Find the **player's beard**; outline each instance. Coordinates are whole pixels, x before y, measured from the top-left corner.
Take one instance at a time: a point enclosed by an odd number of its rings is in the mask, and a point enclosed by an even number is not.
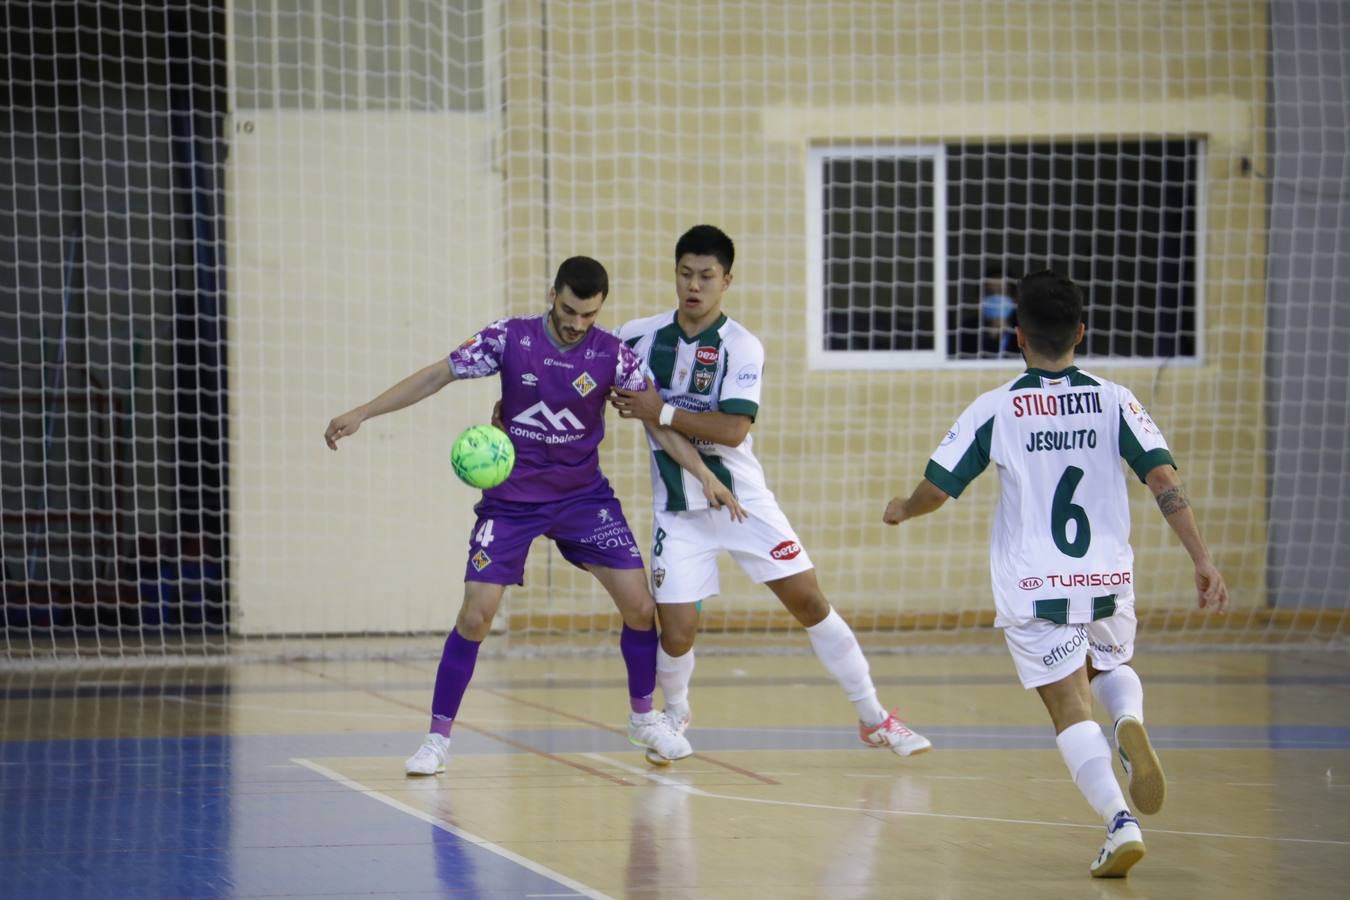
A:
[[[587,332],[583,331],[574,339],[569,341],[560,321],[556,314],[556,307],[550,306],[548,312],[548,316],[555,335],[562,344],[567,347],[576,346],[585,336]]]

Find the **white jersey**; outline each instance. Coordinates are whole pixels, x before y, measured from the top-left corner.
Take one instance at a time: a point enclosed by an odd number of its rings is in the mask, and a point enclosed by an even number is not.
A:
[[[1118,601],[1133,597],[1133,553],[1129,542],[1130,520],[1125,478],[1119,461],[1122,457],[1141,480],[1157,465],[1174,464],[1165,440],[1145,409],[1128,389],[1072,367],[1057,373],[1031,369],[999,388],[982,395],[964,411],[930,459],[924,477],[954,498],[992,461],[1000,471],[1001,493],[991,534],[990,566],[999,628],[1039,618],[1062,624],[1086,623],[1113,615]]]
[[[697,336],[687,337],[677,323],[674,310],[656,316],[630,321],[620,328],[618,334],[646,364],[665,401],[681,409],[695,412],[716,411],[756,418],[761,394],[764,353],[762,344],[752,333],[724,314]],[[753,439],[749,434],[737,448],[700,440],[693,441],[708,467],[744,502],[772,498],[762,468],[752,450]],[[654,509],[670,511],[699,510],[709,506],[698,481],[650,440]]]

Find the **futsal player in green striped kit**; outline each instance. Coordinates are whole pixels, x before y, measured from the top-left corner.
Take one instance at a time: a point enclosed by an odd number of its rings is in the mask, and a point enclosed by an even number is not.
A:
[[[1089,869],[1095,877],[1122,877],[1145,854],[1142,833],[1111,770],[1111,747],[1090,712],[1094,694],[1108,712],[1134,804],[1141,813],[1158,813],[1165,799],[1165,778],[1143,724],[1143,687],[1131,663],[1136,633],[1133,552],[1129,541],[1130,513],[1121,459],[1150,488],[1163,515],[1192,558],[1199,606],[1222,614],[1228,603],[1227,588],[1203,541],[1163,434],[1129,389],[1076,367],[1074,350],[1084,335],[1082,291],[1071,279],[1048,269],[1023,278],[1018,296],[1016,338],[1028,366],[1017,378],[977,398],[959,417],[931,457],[922,480],[908,499],[892,498],[882,517],[891,526],[933,511],[955,497],[992,462],[998,468],[1001,492],[991,536],[990,564],[997,616],[1023,687],[1037,690],[1052,720],[1058,747],[1076,785],[1107,826],[1106,840]]]
[[[659,391],[616,390],[612,400],[622,416],[672,428],[692,440],[708,467],[730,488],[748,516],[738,523],[721,510],[709,509],[701,491],[655,443],[650,444],[654,518],[650,565],[661,630],[657,677],[672,725],[682,734],[691,719],[688,689],[694,665],[693,645],[699,624],[700,602],[719,593],[717,555],[726,550],[754,582],[766,584],[807,632],[812,648],[856,708],[861,742],[905,756],[929,750],[930,740],[910,729],[878,700],[867,661],[849,624],[833,609],[819,587],[813,563],[769,487],[752,447],[751,428],[758,412],[764,375],[764,348],[756,336],[722,311],[723,296],[733,281],[734,244],[724,232],[711,225],[696,225],[679,238],[675,250],[676,310],[626,323],[618,335],[647,364]],[[659,755],[647,754],[648,761],[662,765]]]

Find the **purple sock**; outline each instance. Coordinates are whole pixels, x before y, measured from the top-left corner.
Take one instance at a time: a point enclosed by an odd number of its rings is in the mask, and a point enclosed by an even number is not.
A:
[[[638,631],[631,629],[625,624],[621,632],[620,647],[627,668],[631,710],[637,714],[651,711],[656,682],[657,649],[659,645],[659,637],[656,630]]]
[[[455,717],[474,670],[480,643],[467,640],[453,629],[445,641],[441,662],[438,667],[432,702],[432,713],[430,731],[448,737]]]

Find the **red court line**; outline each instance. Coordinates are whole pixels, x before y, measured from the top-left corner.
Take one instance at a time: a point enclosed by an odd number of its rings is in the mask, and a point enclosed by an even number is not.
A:
[[[467,723],[456,718],[455,725],[517,749],[578,770],[620,786],[635,786],[633,782],[598,769],[567,759],[496,733]],[[340,678],[333,677],[321,672],[311,671],[293,663],[286,663],[288,667],[308,675],[337,683],[353,691],[364,693],[385,702],[422,713],[427,713],[424,708],[395,698],[373,689],[352,684]]]
[[[626,736],[625,731],[588,718],[569,713],[553,707],[522,699],[493,688],[479,687],[480,692],[493,694],[506,700],[528,706],[599,729]],[[776,785],[782,784],[771,778],[726,762],[706,754],[696,753],[692,756],[704,762],[715,765],[765,784]]]

